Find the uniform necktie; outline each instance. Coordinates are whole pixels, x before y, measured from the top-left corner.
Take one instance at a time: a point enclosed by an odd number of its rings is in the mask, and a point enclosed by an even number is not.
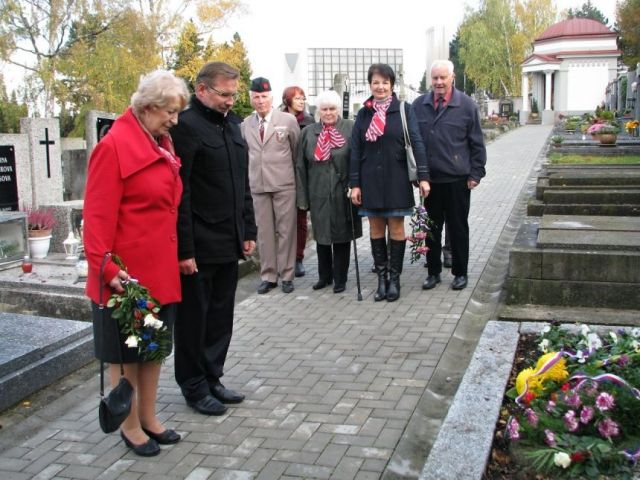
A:
[[[264,141],[264,137],[265,125],[264,127],[265,119],[263,118],[261,118],[259,124],[259,129],[260,137],[261,141]]]
[[[443,109],[444,98],[441,95],[437,100],[437,104],[436,113],[439,114],[440,114]]]

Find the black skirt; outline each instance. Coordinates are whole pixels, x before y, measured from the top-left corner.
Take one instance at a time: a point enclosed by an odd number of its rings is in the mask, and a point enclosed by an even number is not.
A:
[[[94,349],[96,358],[108,363],[120,364],[120,357],[118,351],[119,346],[122,350],[122,363],[138,363],[143,361],[138,353],[138,347],[130,348],[125,344],[126,336],[120,333],[117,321],[111,317],[112,308],[105,308],[101,310],[98,305],[92,302],[92,312],[94,339]],[[173,339],[173,328],[175,321],[177,309],[177,303],[163,305],[160,311],[159,318],[171,333],[170,339]],[[172,340],[169,348],[172,349]]]

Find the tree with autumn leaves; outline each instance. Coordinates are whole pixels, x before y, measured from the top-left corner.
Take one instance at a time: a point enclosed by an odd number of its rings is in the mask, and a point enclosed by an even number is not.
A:
[[[177,35],[191,24],[199,36],[209,36],[233,14],[242,10],[241,0],[150,0],[138,2],[126,2],[118,0],[0,0],[0,61],[22,67],[26,73],[17,95],[28,103],[31,116],[60,114],[65,133],[84,134],[84,114],[91,109],[121,112],[125,109],[141,75],[157,68],[170,68],[175,55],[174,50],[182,47]],[[244,52],[244,56],[231,63],[237,66],[248,65],[245,50],[239,37],[229,44],[217,44],[209,40],[196,64],[223,54],[228,58],[235,53]]]

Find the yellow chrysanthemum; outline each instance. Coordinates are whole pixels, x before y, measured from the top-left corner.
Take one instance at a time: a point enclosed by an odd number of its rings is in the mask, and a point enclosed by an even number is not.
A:
[[[566,359],[562,356],[548,371],[541,375],[541,381],[548,379],[558,383],[564,382],[568,378],[569,374],[566,369]],[[536,371],[542,368],[545,363],[551,358],[557,354],[557,352],[550,352],[546,354],[541,356],[538,361],[536,367]]]
[[[528,368],[521,371],[518,375],[516,379],[516,390],[519,396],[524,392],[527,385],[530,391],[538,392],[542,390],[541,380],[540,377],[533,375],[537,370],[533,368]]]

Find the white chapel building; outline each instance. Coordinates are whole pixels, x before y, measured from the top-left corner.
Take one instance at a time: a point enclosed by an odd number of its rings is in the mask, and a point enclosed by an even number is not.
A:
[[[527,99],[535,99],[544,124],[552,124],[559,113],[571,115],[592,111],[603,101],[607,84],[616,78],[618,69],[618,59],[621,53],[617,46],[617,34],[598,21],[582,18],[573,18],[554,24],[546,30],[534,41],[533,52],[522,64],[522,90],[523,106],[520,117],[521,123],[525,123],[529,115],[531,103]]]

